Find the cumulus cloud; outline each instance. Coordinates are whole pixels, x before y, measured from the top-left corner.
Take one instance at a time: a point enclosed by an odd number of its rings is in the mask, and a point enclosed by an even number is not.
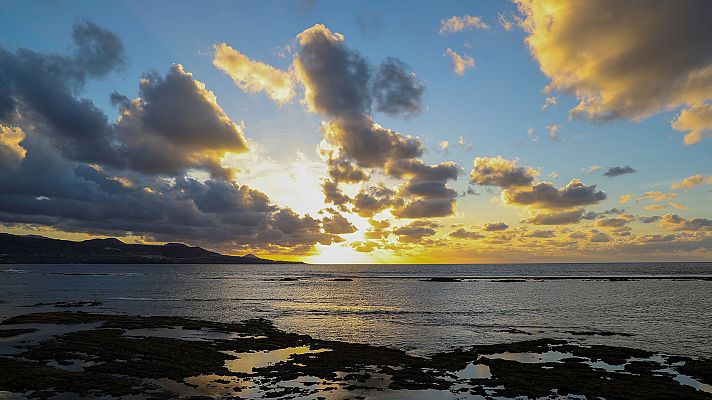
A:
[[[712,33],[708,28],[708,21],[712,11],[712,4],[704,0],[694,0],[680,3],[663,0],[606,1],[592,0],[577,1],[567,0],[515,0],[522,17],[521,24],[528,34],[526,41],[534,58],[539,62],[541,70],[551,81],[546,89],[575,94],[580,102],[570,113],[600,120],[623,118],[638,120],[664,110],[682,106],[693,106],[688,110],[693,114],[699,113],[701,105],[712,96]],[[689,132],[687,142],[698,141],[703,131],[695,130],[696,124],[686,123],[687,116],[676,126]]]
[[[89,100],[76,97],[89,79],[101,77],[124,66],[123,44],[114,34],[85,21],[73,27],[74,46],[67,55],[38,53],[25,49],[9,52],[0,48],[0,162],[6,162],[10,154],[15,163],[13,168],[0,168],[0,220],[4,225],[49,226],[60,231],[121,236],[131,234],[155,241],[183,241],[229,251],[257,250],[299,253],[310,252],[316,243],[329,244],[344,240],[334,233],[342,221],[333,215],[322,220],[273,204],[266,194],[230,180],[233,171],[221,166],[220,158],[227,153],[248,151],[242,127],[228,118],[212,92],[179,65],[174,65],[165,76],[152,71],[140,80],[138,98],[130,99],[117,93],[111,95],[112,103],[119,107],[119,118],[113,123]],[[186,177],[195,170],[208,172],[211,176],[203,181]]]
[[[622,167],[618,166],[612,167],[607,170],[603,175],[604,175],[610,178],[619,176],[625,174],[629,174],[634,173],[637,171],[631,167],[627,165]]]
[[[554,185],[548,182],[540,182],[525,189],[508,189],[503,192],[503,199],[507,204],[530,206],[538,208],[560,209],[571,208],[580,206],[596,204],[603,200],[607,197],[605,193],[596,189],[596,185],[586,185],[577,179],[573,179],[566,186],[557,189]]]
[[[116,136],[124,146],[124,159],[128,160],[131,167],[144,172],[153,173],[179,174],[190,168],[205,169],[215,176],[226,177],[233,173],[220,165],[219,160],[226,152],[239,153],[247,151],[247,145],[242,127],[231,120],[218,104],[215,95],[179,64],[171,67],[170,71],[164,77],[155,72],[147,74],[141,81],[139,88],[139,97],[131,101],[124,99],[118,99],[120,114],[116,124]]]
[[[215,45],[215,53],[213,59],[213,64],[219,69],[231,77],[235,84],[243,90],[249,93],[263,92],[276,102],[283,104],[291,100],[296,94],[293,81],[288,73],[259,61],[252,60],[245,55],[224,43]]]
[[[642,216],[638,219],[640,219],[640,221],[647,224],[657,222],[661,220],[661,216]]]
[[[706,103],[693,105],[682,111],[672,123],[672,128],[682,132],[687,132],[684,137],[684,143],[689,145],[698,143],[704,138],[708,138],[712,137],[712,104]]]
[[[482,21],[480,16],[465,15],[463,16],[454,16],[448,19],[444,19],[440,21],[440,28],[439,33],[442,34],[454,33],[469,30],[474,30],[476,29],[485,30],[489,29],[489,25]]]
[[[705,218],[698,218],[688,219],[675,214],[667,214],[662,216],[660,222],[663,227],[677,231],[712,231],[712,220]]]
[[[373,96],[376,103],[376,110],[389,114],[396,115],[403,114],[408,116],[412,116],[421,112],[422,108],[422,102],[421,98],[425,90],[425,86],[419,81],[414,73],[409,71],[409,67],[401,61],[395,58],[389,57],[378,68],[375,74],[372,89]]]
[[[421,241],[425,237],[436,235],[438,225],[429,221],[414,221],[409,224],[398,228],[393,231],[394,234],[398,236],[398,241],[406,243],[416,243]]]
[[[469,231],[464,228],[460,228],[456,230],[449,233],[449,236],[460,239],[465,239],[476,240],[481,239],[487,237],[479,232],[473,231]]]
[[[387,189],[382,185],[363,188],[351,201],[352,210],[360,215],[369,216],[390,208],[391,214],[399,218],[425,218],[450,215],[454,212],[456,192],[447,186],[447,181],[456,179],[458,170],[453,163],[426,165],[420,158],[425,148],[419,139],[404,135],[377,124],[370,112],[375,103],[375,110],[394,115],[413,115],[420,111],[424,87],[404,63],[394,58],[388,58],[376,69],[362,55],[346,46],[342,35],[332,32],[322,25],[316,25],[297,35],[301,49],[294,59],[294,69],[299,81],[305,88],[305,104],[310,111],[320,113],[328,119],[322,123],[321,133],[325,141],[337,151],[327,156],[330,176],[335,184],[366,182],[370,177],[364,169],[380,169],[389,177],[407,180],[396,190]]]
[[[500,231],[508,229],[509,227],[506,223],[500,222],[497,222],[493,223],[486,223],[482,225],[482,229],[486,231]]]
[[[712,176],[705,177],[701,174],[697,174],[686,178],[679,182],[676,182],[671,185],[671,188],[675,190],[689,189],[699,185],[705,184],[712,185]]]
[[[556,237],[556,235],[554,231],[550,230],[535,230],[527,235],[528,237],[541,238],[552,238]]]
[[[326,216],[322,218],[322,225],[324,232],[334,234],[346,234],[356,232],[357,228],[347,219],[339,213],[333,211],[332,216]]]
[[[447,47],[445,54],[451,58],[451,62],[453,70],[457,76],[464,76],[466,70],[474,68],[476,65],[475,59],[466,54],[461,55],[457,53],[453,50]]]
[[[570,210],[547,212],[541,212],[537,213],[525,220],[525,222],[537,225],[560,225],[577,223],[584,218],[584,209],[576,209],[574,210]]]
[[[500,156],[495,157],[479,157],[474,160],[474,167],[470,174],[470,180],[474,183],[485,186],[495,186],[503,188],[517,187],[530,185],[534,180],[538,173],[536,170],[526,167],[518,166],[516,160],[507,160]]]

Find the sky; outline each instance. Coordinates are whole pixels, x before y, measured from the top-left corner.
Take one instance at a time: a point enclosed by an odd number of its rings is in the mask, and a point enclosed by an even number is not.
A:
[[[275,258],[327,263],[468,263],[711,260],[712,251],[712,4],[708,1],[639,0],[389,1],[42,1],[0,1],[0,231],[75,240],[111,236],[130,242],[181,242],[231,254],[251,253]]]

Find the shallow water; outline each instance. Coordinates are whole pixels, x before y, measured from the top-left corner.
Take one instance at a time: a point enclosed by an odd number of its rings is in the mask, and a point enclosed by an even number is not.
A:
[[[235,321],[258,316],[272,320],[281,328],[318,337],[399,347],[420,355],[473,344],[507,342],[545,337],[573,339],[585,342],[635,347],[663,353],[712,357],[712,295],[712,263],[660,263],[656,264],[537,264],[515,265],[22,265],[0,266],[0,314],[1,318],[38,311],[76,310],[153,315],[175,315],[222,321]],[[101,301],[103,305],[96,307],[57,308],[52,306],[30,307],[24,306],[57,301]],[[570,334],[578,331],[605,331],[630,334],[634,336],[583,336]],[[430,277],[460,277],[459,282],[428,282]],[[515,282],[502,281],[502,278],[524,278]],[[332,281],[343,276],[353,281]]]

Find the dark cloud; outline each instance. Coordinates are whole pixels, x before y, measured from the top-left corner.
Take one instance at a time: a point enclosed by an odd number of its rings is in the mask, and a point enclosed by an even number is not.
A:
[[[327,163],[329,176],[337,183],[341,182],[346,183],[357,183],[369,180],[370,177],[368,172],[349,161],[340,157],[338,158],[328,158]]]
[[[380,185],[367,187],[360,190],[356,195],[353,200],[354,211],[364,217],[370,217],[384,210],[394,206],[397,202],[395,191],[390,189],[381,183]]]
[[[550,230],[535,230],[527,235],[528,237],[541,238],[552,238],[556,237],[556,235],[554,231]]]
[[[603,175],[607,176],[608,177],[616,177],[620,175],[634,173],[637,171],[631,167],[627,165],[623,167],[617,166],[609,168]]]
[[[140,82],[139,98],[132,101],[122,100],[117,96],[112,97],[112,101],[120,101],[120,116],[115,127],[118,139],[123,145],[122,150],[130,167],[141,172],[177,175],[191,168],[203,169],[210,172],[213,176],[227,178],[232,173],[221,166],[218,159],[226,152],[238,153],[247,151],[247,144],[241,127],[231,120],[217,103],[215,96],[180,65],[174,65],[164,77],[155,72],[146,75]]]
[[[597,220],[595,224],[598,227],[617,228],[625,226],[631,221],[626,218],[617,218],[613,217],[611,218],[602,218]]]
[[[540,182],[527,189],[515,189],[505,190],[503,194],[505,202],[516,205],[530,206],[539,208],[558,209],[572,208],[580,206],[596,204],[603,200],[607,197],[605,193],[597,190],[595,185],[588,186],[576,179],[574,179],[562,188],[558,189],[548,182]]]
[[[454,212],[456,192],[447,186],[447,181],[457,179],[458,170],[454,162],[428,166],[420,160],[424,147],[419,139],[403,135],[376,123],[370,114],[373,103],[377,110],[385,113],[413,115],[420,111],[423,86],[409,70],[406,64],[394,58],[387,58],[378,68],[373,68],[363,56],[345,46],[343,36],[332,32],[322,25],[316,25],[301,33],[298,37],[301,49],[295,59],[294,66],[298,78],[305,88],[305,100],[309,110],[323,114],[327,119],[320,130],[327,143],[338,148],[338,157],[327,154],[330,175],[335,184],[360,182],[369,179],[364,169],[381,169],[391,177],[409,180],[396,192],[388,196],[374,197],[367,190],[357,194],[353,201],[354,210],[365,217],[392,207],[392,214],[400,218],[415,218],[450,215]]]
[[[469,231],[463,228],[460,228],[448,234],[450,235],[448,236],[461,239],[470,239],[475,240],[485,238],[486,236],[481,233],[474,231]]]
[[[123,66],[125,62],[121,41],[113,34],[87,21],[75,26],[73,36],[75,47],[68,55],[46,54],[20,49],[13,53],[0,48],[0,161],[5,163],[11,150],[16,158],[11,168],[0,168],[0,222],[6,226],[19,224],[50,227],[59,231],[122,236],[130,234],[157,241],[181,241],[229,251],[258,249],[269,251],[309,252],[316,243],[329,244],[344,240],[333,232],[347,230],[338,216],[317,219],[273,204],[264,193],[226,179],[232,172],[220,166],[220,158],[227,152],[247,151],[241,127],[229,119],[217,103],[216,97],[179,65],[173,66],[167,74],[149,73],[141,80],[138,98],[132,100],[117,93],[111,95],[111,102],[119,107],[120,114],[116,123],[109,123],[107,116],[90,101],[77,97],[89,79],[100,77]],[[187,171],[195,169],[209,172],[213,178],[202,181],[186,177]]]
[[[376,109],[381,112],[396,115],[402,114],[410,116],[420,113],[422,108],[422,102],[421,98],[425,88],[423,84],[418,81],[414,73],[408,71],[408,66],[398,59],[388,57],[377,69],[372,86],[372,93],[376,103]]]
[[[438,225],[428,221],[414,221],[409,224],[398,228],[392,232],[397,235],[400,242],[409,243],[416,243],[421,241],[425,237],[434,235],[437,233],[436,229]]]
[[[342,215],[336,212],[333,212],[331,217],[327,216],[322,218],[322,225],[324,232],[334,234],[346,234],[356,232],[357,228],[349,221]]]
[[[72,34],[72,38],[76,46],[73,58],[76,65],[81,66],[85,73],[91,76],[102,76],[119,67],[126,65],[123,42],[112,32],[100,27],[89,21],[84,21],[75,25]]]
[[[675,214],[667,214],[662,216],[661,221],[661,226],[678,231],[712,231],[712,220],[705,218],[698,218],[688,219]]]
[[[354,160],[360,167],[375,168],[382,168],[391,160],[407,159],[421,157],[423,150],[423,146],[420,140],[410,137],[405,137],[396,132],[376,124],[370,116],[361,115],[356,117],[344,118],[337,118],[326,123],[322,128],[322,133],[326,140],[340,147],[343,151],[344,155]]]
[[[536,225],[560,225],[578,223],[584,216],[584,209],[576,209],[574,210],[570,210],[547,212],[541,212],[534,215],[524,221]]]
[[[399,218],[429,218],[449,216],[453,214],[457,203],[453,198],[446,198],[442,199],[418,199],[408,202],[397,207],[392,210],[392,214]]]
[[[322,191],[325,197],[325,202],[339,206],[344,206],[351,202],[351,198],[343,193],[336,183],[327,179],[322,182]]]
[[[470,174],[470,180],[474,183],[485,186],[495,186],[503,188],[526,186],[531,184],[536,176],[537,172],[530,168],[518,166],[516,161],[504,159],[502,156],[495,157],[483,157],[474,159],[474,167]]]
[[[640,219],[640,221],[647,224],[648,223],[652,223],[660,221],[661,217],[659,216],[642,216],[638,219]]]
[[[483,224],[482,228],[486,231],[500,231],[508,229],[509,225],[505,223],[501,222],[497,222],[493,223],[487,223]]]

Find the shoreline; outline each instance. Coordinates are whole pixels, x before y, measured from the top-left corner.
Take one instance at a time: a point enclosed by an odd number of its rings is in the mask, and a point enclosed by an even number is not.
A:
[[[555,398],[562,395],[600,396],[610,400],[627,398],[648,399],[677,398],[712,399],[712,360],[660,354],[632,348],[600,345],[585,346],[561,339],[539,339],[499,344],[477,345],[433,354],[426,357],[411,355],[399,349],[315,338],[278,329],[269,320],[255,319],[234,323],[213,322],[177,317],[154,317],[78,312],[41,312],[12,317],[0,322],[0,332],[8,336],[0,340],[5,354],[0,359],[0,394],[11,399],[9,392],[35,398],[48,398],[56,394],[71,393],[86,397],[101,395],[146,398],[217,398],[223,396],[235,398],[361,398],[374,396],[380,398],[484,398],[488,396]],[[602,332],[577,332],[582,335],[594,335]]]

